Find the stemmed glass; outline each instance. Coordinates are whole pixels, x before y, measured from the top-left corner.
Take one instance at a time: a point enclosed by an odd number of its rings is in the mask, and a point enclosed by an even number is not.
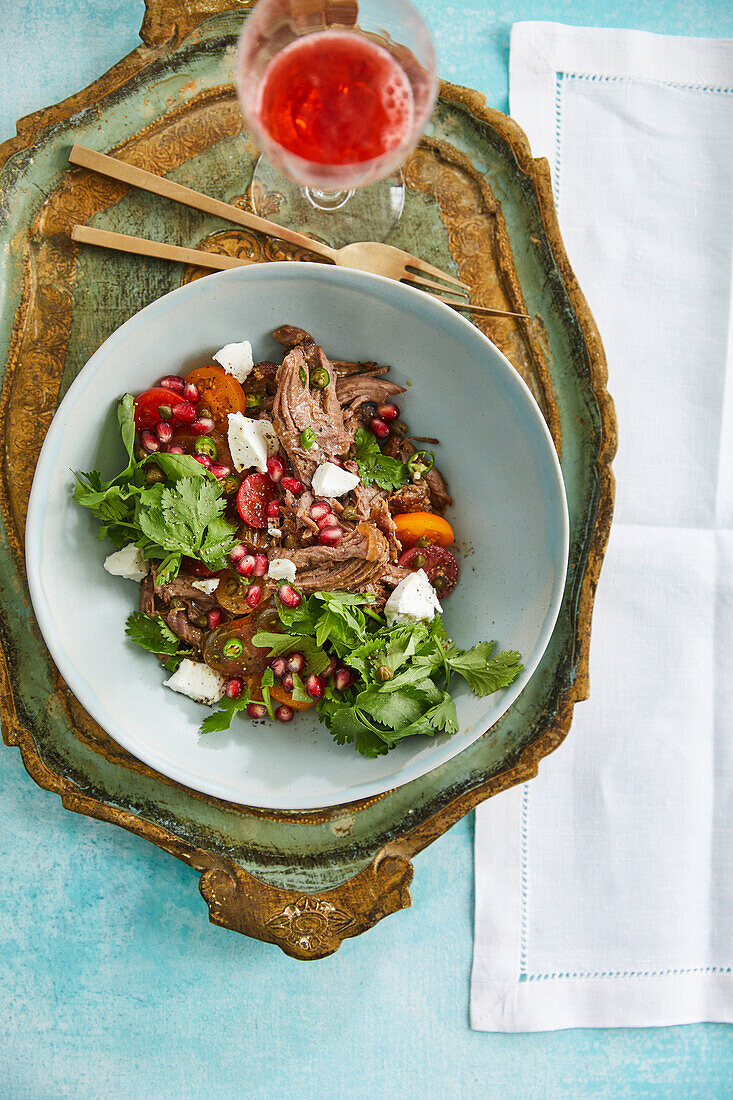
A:
[[[252,184],[254,213],[338,246],[360,240],[385,240],[399,219],[404,205],[404,183],[400,167],[416,145],[434,105],[437,91],[436,61],[431,37],[420,15],[407,0],[260,0],[241,33],[237,59],[237,86],[244,116],[263,153],[256,164]]]

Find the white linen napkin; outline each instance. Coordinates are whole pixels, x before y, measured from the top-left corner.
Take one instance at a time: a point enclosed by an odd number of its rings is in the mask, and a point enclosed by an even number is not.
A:
[[[549,157],[561,227],[570,259],[603,337],[619,420],[615,520],[595,603],[590,656],[591,699],[578,705],[566,742],[540,765],[538,778],[487,803],[477,812],[475,941],[471,999],[471,1026],[491,1031],[530,1031],[593,1026],[643,1026],[733,1020],[733,359],[730,325],[733,282],[733,42],[676,38],[637,32],[585,29],[542,23],[519,23],[511,31],[510,111],[527,133],[534,155]]]

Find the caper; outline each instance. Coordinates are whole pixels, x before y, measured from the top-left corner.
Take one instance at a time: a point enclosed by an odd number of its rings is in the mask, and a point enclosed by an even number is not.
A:
[[[166,477],[162,470],[156,465],[151,465],[146,471],[146,481],[148,485],[152,485],[165,481]]]
[[[427,537],[423,536],[416,541],[415,546],[420,548],[424,548],[430,545],[430,541]]]
[[[143,461],[147,457],[147,453],[140,443],[136,443],[134,449],[134,455],[135,459],[139,462]]]
[[[204,417],[211,417],[211,412],[209,408],[205,406],[199,406],[197,409],[197,415],[199,418]]]
[[[343,509],[342,516],[343,519],[350,522],[356,520],[356,508],[350,505],[348,505]]]
[[[407,435],[408,430],[408,426],[403,420],[394,420],[390,426],[393,434],[399,437],[403,437]]]
[[[225,595],[233,596],[239,591],[239,583],[237,579],[233,578],[230,578],[225,581],[224,588]]]
[[[445,576],[439,575],[432,580],[432,584],[435,589],[439,592],[443,590],[447,582]]]
[[[417,570],[423,568],[426,563],[426,559],[425,555],[418,553],[413,559],[412,563],[413,569]]]
[[[381,665],[376,671],[376,675],[379,680],[383,682],[389,681],[393,678],[394,674],[392,669],[385,665]]]

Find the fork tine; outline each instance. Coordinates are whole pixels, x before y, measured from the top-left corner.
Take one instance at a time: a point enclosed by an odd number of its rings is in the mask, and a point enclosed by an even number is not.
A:
[[[466,294],[462,293],[460,289],[454,289],[444,284],[438,283],[407,272],[400,281],[406,282],[408,281],[420,288],[427,288],[437,290],[443,294],[454,295],[458,297],[465,298]]]
[[[424,260],[413,257],[409,257],[405,265],[407,272],[411,268],[423,274],[430,274],[437,277],[463,289],[469,291],[468,285],[442,270],[429,264]]]

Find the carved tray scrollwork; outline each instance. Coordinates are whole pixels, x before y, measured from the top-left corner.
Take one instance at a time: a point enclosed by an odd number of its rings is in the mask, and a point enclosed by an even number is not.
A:
[[[509,118],[487,108],[479,94],[445,84],[425,138],[406,164],[407,202],[394,243],[460,275],[471,287],[473,302],[531,314],[531,321],[486,317],[477,322],[519,370],[540,404],[561,454],[571,516],[570,565],[561,615],[542,664],[517,702],[483,738],[435,772],[378,798],[314,813],[278,813],[233,805],[191,791],[156,773],[118,746],[92,721],[57,674],[30,613],[23,563],[25,513],[35,461],[58,402],[90,355],[116,327],[149,302],[203,271],[74,246],[68,234],[76,221],[263,261],[297,255],[287,247],[68,165],[68,148],[77,140],[224,199],[246,205],[256,150],[244,129],[232,84],[233,48],[249,5],[230,0],[148,0],[139,48],[78,95],[18,122],[18,135],[0,147],[0,231],[7,244],[0,273],[8,305],[0,329],[2,372],[0,407],[3,429],[0,552],[0,713],[5,744],[18,746],[29,774],[39,785],[60,795],[66,808],[131,829],[197,869],[211,921],[276,945],[299,959],[321,958],[386,916],[410,905],[411,858],[480,802],[536,773],[539,760],[558,746],[569,729],[574,704],[587,696],[591,606],[611,520],[613,487],[609,466],[615,447],[615,422],[600,339],[564,253],[555,217],[546,162],[533,160],[524,135]]]

